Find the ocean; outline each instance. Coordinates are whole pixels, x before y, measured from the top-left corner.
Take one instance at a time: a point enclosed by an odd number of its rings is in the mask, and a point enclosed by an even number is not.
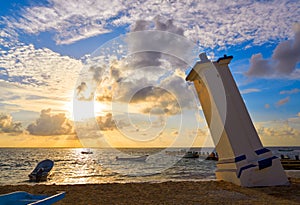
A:
[[[201,152],[200,157],[195,159],[188,159],[182,158],[183,153],[188,150],[182,148],[165,150],[157,148],[115,149],[89,149],[93,154],[85,154],[81,153],[87,149],[82,148],[4,148],[0,148],[0,185],[13,184],[32,184],[28,179],[28,175],[35,167],[39,161],[46,159],[50,159],[54,161],[54,165],[50,179],[46,182],[40,182],[44,184],[76,184],[99,183],[117,183],[140,182],[184,181],[190,180],[194,181],[199,180],[208,180],[215,179],[216,161],[205,160],[207,153],[213,151],[213,148],[192,148],[191,150]],[[116,160],[116,157],[141,156],[143,155],[150,155],[145,162]],[[271,150],[279,157],[283,148],[286,155],[295,150],[300,150],[300,147],[293,147],[293,151],[284,147],[272,147]]]

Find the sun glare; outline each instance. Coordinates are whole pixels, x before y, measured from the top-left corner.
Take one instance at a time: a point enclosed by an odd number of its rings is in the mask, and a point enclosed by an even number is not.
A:
[[[66,102],[63,108],[66,112],[67,117],[73,120],[78,121],[83,121],[88,119],[93,118],[97,116],[103,115],[104,111],[108,109],[108,105],[94,101],[80,101],[76,99],[73,99],[73,101]]]

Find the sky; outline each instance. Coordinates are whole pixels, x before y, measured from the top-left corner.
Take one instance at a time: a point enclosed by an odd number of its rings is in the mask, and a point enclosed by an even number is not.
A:
[[[128,1],[110,0],[71,1],[53,0],[34,1],[30,0],[16,1],[11,0],[0,2],[0,147],[133,147],[212,146],[210,136],[201,107],[192,84],[186,82],[185,78],[201,52],[206,52],[210,60],[214,61],[225,54],[234,56],[229,67],[241,93],[263,145],[268,146],[300,146],[300,1],[285,0],[261,1],[247,0],[243,1],[161,0]]]

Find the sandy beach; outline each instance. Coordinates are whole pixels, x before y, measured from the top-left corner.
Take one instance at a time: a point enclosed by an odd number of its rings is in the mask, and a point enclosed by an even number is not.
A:
[[[35,194],[53,194],[59,191],[66,191],[66,198],[55,204],[59,205],[68,204],[76,205],[83,204],[300,204],[300,178],[290,178],[291,186],[251,188],[242,188],[233,184],[221,181],[181,182],[144,183],[127,183],[121,184],[117,183],[107,184],[94,184],[72,185],[7,185],[0,186],[0,194],[16,191],[26,191]]]

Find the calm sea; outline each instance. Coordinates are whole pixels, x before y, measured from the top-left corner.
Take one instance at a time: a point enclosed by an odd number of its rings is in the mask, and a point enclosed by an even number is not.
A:
[[[49,184],[70,184],[93,183],[115,183],[138,182],[153,182],[191,180],[204,180],[215,179],[214,172],[216,168],[216,161],[205,160],[205,155],[195,159],[182,159],[183,148],[170,150],[158,149],[89,149],[94,153],[90,154],[82,154],[81,151],[87,151],[81,148],[71,149],[65,148],[61,149],[55,148],[50,149],[38,148],[0,148],[0,184],[29,184],[28,175],[35,167],[39,161],[46,159],[50,159],[54,161],[54,165],[51,177],[49,181],[42,183]],[[122,161],[116,160],[116,157],[140,156],[148,154],[149,156],[145,162],[127,161]],[[193,148],[193,151],[198,151],[205,154],[214,150],[210,148]],[[270,149],[277,155],[281,154],[279,150],[288,148],[273,148]],[[297,148],[293,147],[294,150],[300,150],[300,147]]]

